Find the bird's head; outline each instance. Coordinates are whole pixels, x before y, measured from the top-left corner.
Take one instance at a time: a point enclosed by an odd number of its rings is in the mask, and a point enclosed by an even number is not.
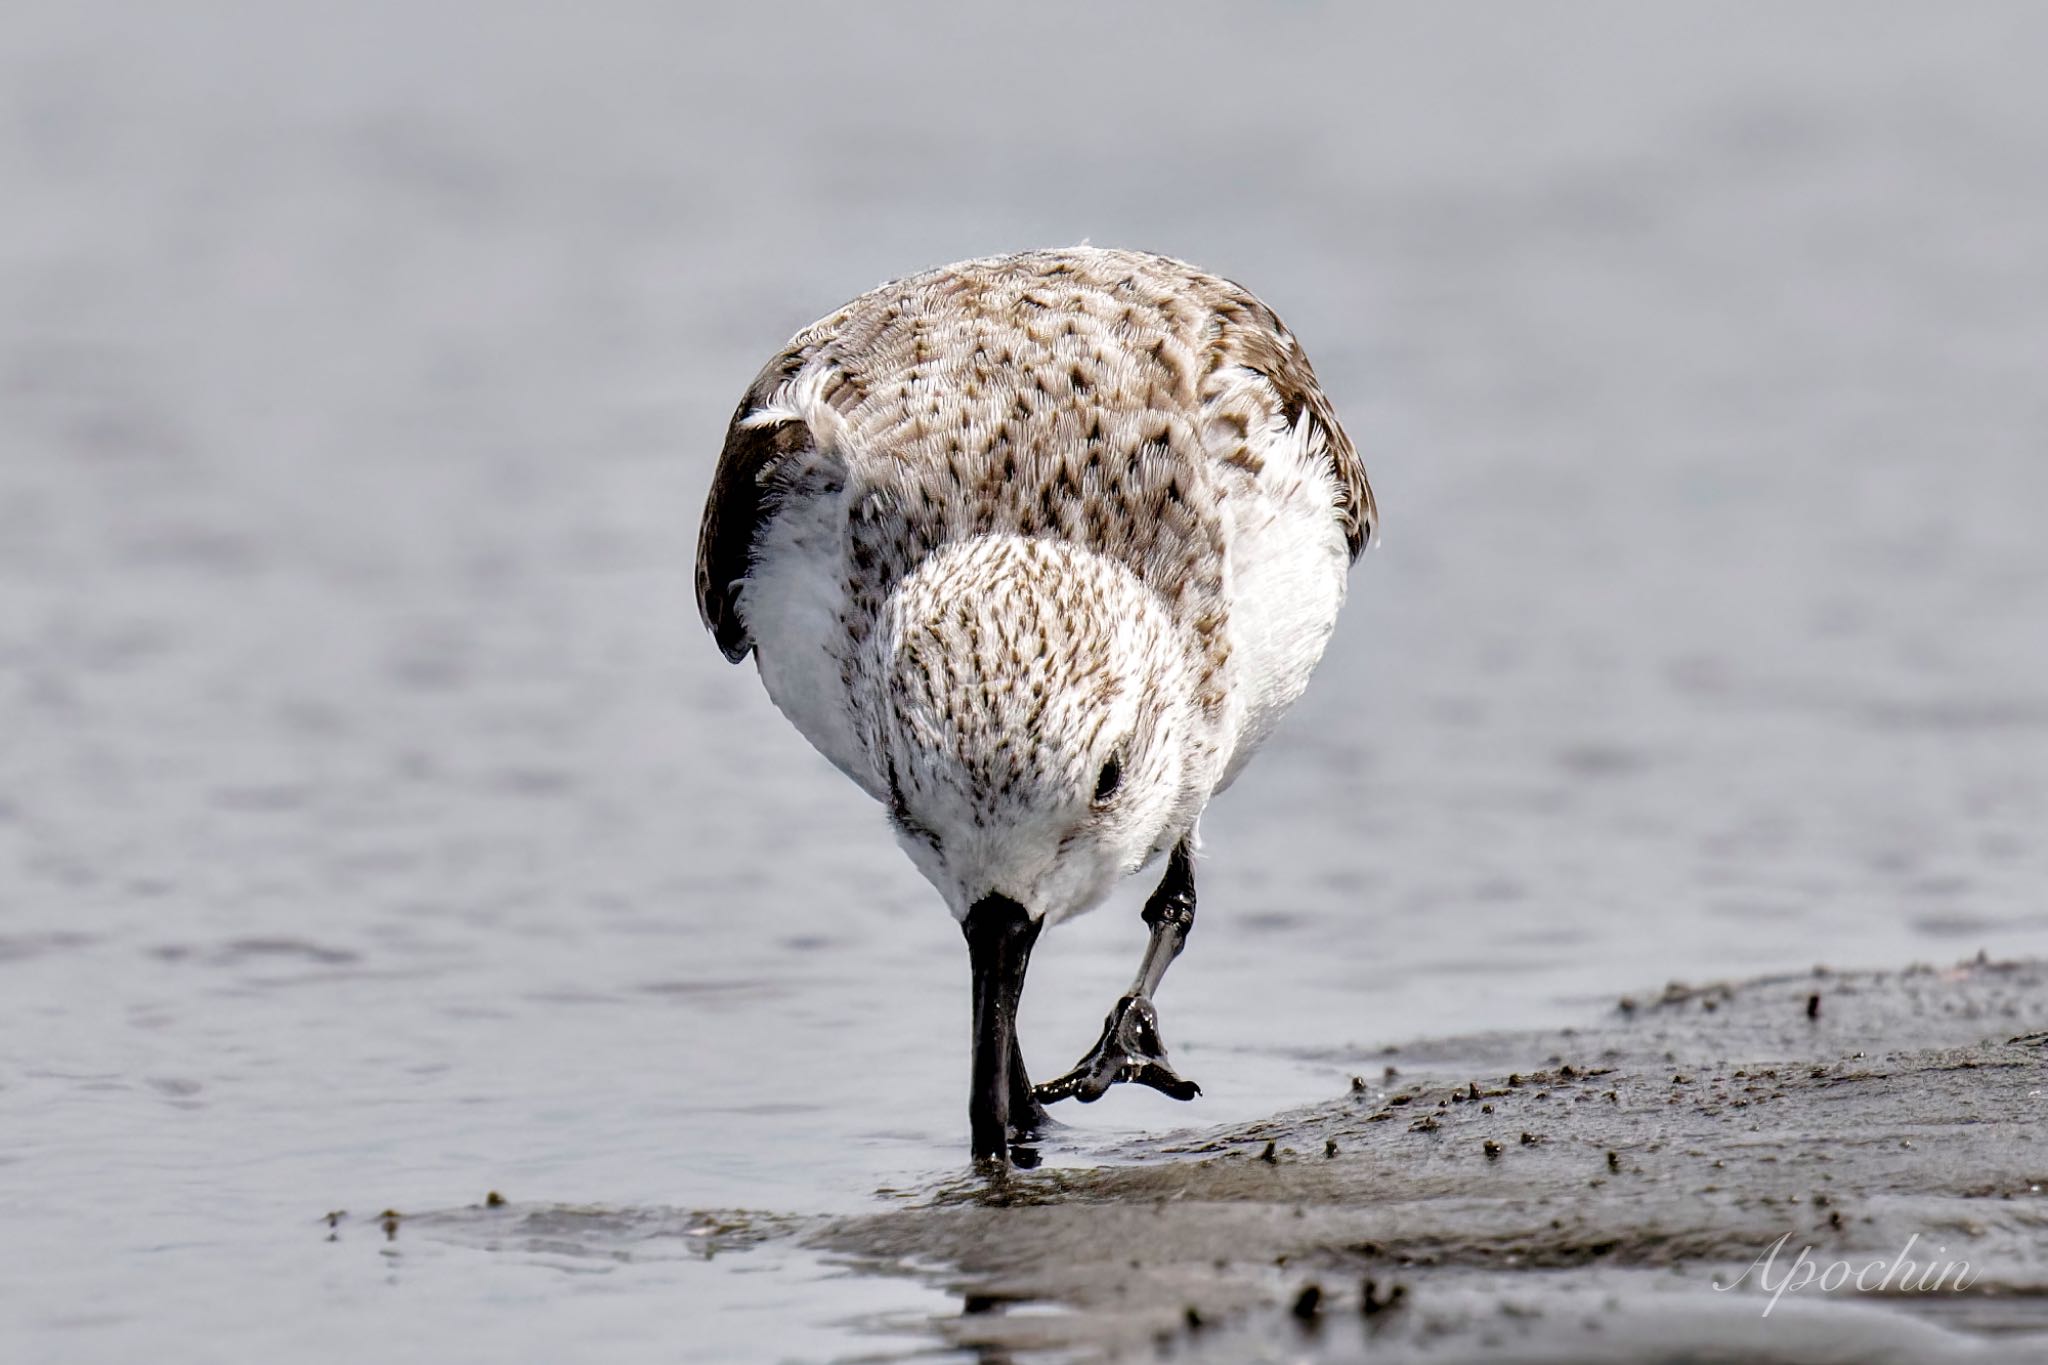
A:
[[[1041,924],[1091,908],[1119,881],[1187,831],[1207,790],[1209,743],[1195,700],[1193,670],[1164,604],[1126,566],[1063,541],[989,535],[939,550],[902,581],[886,606],[876,640],[881,704],[868,710],[879,730],[872,745],[899,841],[962,922],[987,897],[1005,898]]]

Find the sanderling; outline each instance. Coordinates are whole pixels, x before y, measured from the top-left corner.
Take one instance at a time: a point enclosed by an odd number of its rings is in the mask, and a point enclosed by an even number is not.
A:
[[[1345,596],[1347,570],[1374,533],[1376,507],[1364,469],[1293,334],[1248,290],[1168,257],[1082,246],[952,264],[876,288],[799,333],[753,382],[731,422],[703,517],[695,584],[703,618],[729,660],[753,654],[770,699],[819,751],[886,808],[898,841],[964,926],[973,977],[972,1153],[998,1161],[1046,1120],[1043,1104],[1133,1080],[1185,1100],[1200,1092],[1168,1064],[1151,1001],[1195,918],[1193,850],[1197,820],[1299,696],[1321,655]],[[1167,870],[1142,912],[1150,933],[1136,977],[1087,1055],[1065,1076],[1032,1086],[1013,1029],[1029,954],[1043,926],[1084,911],[1163,852]]]

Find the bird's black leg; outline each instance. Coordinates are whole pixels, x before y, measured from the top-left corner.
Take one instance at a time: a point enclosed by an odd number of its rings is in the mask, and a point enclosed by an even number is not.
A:
[[[1013,1032],[1008,1075],[1010,1094],[1009,1121],[1013,1137],[1027,1137],[1037,1134],[1048,1121],[1048,1116],[1039,1101],[1026,1071],[1020,1045]]]
[[[1188,1100],[1201,1093],[1198,1085],[1179,1076],[1167,1060],[1152,999],[1171,963],[1181,952],[1195,915],[1196,900],[1191,853],[1184,839],[1173,848],[1165,876],[1146,904],[1142,915],[1151,932],[1135,980],[1106,1018],[1104,1030],[1096,1044],[1070,1072],[1033,1090],[1034,1098],[1042,1104],[1073,1097],[1092,1103],[1114,1083],[1128,1081],[1150,1086],[1176,1099]]]
[[[1010,1155],[1012,1163],[1020,1167],[1032,1167],[1038,1163],[1036,1148],[1021,1145],[1038,1137],[1049,1127],[1057,1127],[1041,1104],[1026,1071],[1019,1043],[1013,1031],[1008,1071],[1009,1101]]]

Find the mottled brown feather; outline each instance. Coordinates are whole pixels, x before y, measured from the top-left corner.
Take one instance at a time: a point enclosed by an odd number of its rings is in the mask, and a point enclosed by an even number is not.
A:
[[[700,610],[726,656],[738,663],[753,647],[737,607],[761,528],[775,511],[779,478],[814,439],[801,420],[760,426],[756,415],[797,375],[816,368],[825,382],[819,395],[882,465],[866,467],[860,486],[882,491],[908,518],[890,528],[866,526],[879,504],[869,502],[851,516],[849,550],[872,557],[851,593],[846,630],[857,641],[889,586],[922,554],[961,534],[997,529],[1066,535],[1115,550],[1195,622],[1205,618],[1221,585],[1189,571],[1215,534],[1171,475],[1176,464],[1205,458],[1199,432],[1211,420],[1242,433],[1246,419],[1239,370],[1261,375],[1272,392],[1252,402],[1251,416],[1276,410],[1291,427],[1307,416],[1332,470],[1338,521],[1354,561],[1373,535],[1377,511],[1365,471],[1297,340],[1267,306],[1242,287],[1170,258],[1133,252],[1049,251],[960,263],[884,285],[806,329],[759,376],[733,418],[705,512],[696,573]],[[1130,527],[1098,518],[1094,498],[1143,499],[1132,509],[1163,528],[1176,553],[1129,543]],[[1107,365],[1145,334],[1144,369],[1123,374],[1124,391],[1100,393]],[[1257,458],[1241,447],[1219,461],[1256,475]],[[1104,414],[1119,417],[1105,459]],[[949,506],[933,503],[934,483],[953,496]],[[998,410],[991,400],[1013,386],[1017,392]],[[950,437],[935,424],[958,411]],[[1032,360],[1009,349],[1022,338]]]
[[[1292,424],[1304,411],[1322,431],[1339,498],[1337,509],[1354,563],[1373,537],[1378,519],[1375,499],[1361,458],[1341,424],[1301,345],[1269,307],[1233,281],[1218,281],[1231,291],[1236,308],[1219,308],[1213,316],[1217,335],[1211,366],[1241,365],[1264,374],[1278,393],[1286,419]]]

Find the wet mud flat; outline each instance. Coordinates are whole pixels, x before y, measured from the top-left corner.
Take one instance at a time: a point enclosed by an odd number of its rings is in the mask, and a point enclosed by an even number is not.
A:
[[[1248,1124],[1125,1146],[1109,1165],[957,1178],[906,1196],[884,1212],[832,1219],[737,1213],[625,1212],[498,1204],[404,1220],[428,1236],[582,1256],[765,1254],[779,1246],[827,1256],[861,1274],[912,1277],[953,1294],[961,1310],[928,1322],[936,1344],[973,1350],[981,1360],[2035,1361],[2048,1358],[2048,963],[1983,961],[1870,973],[1813,972],[1629,997],[1583,1028],[1451,1038],[1387,1049],[1333,1101]]]
[[[1864,975],[1814,972],[1624,1000],[1594,1025],[1556,1032],[1478,1036],[1401,1047],[1355,1078],[1352,1093],[1320,1106],[1131,1153],[1129,1165],[1022,1173],[994,1186],[960,1183],[912,1206],[812,1228],[806,1240],[875,1268],[939,1277],[963,1299],[963,1315],[934,1325],[952,1343],[1024,1355],[1040,1350],[1111,1359],[1901,1360],[2048,1358],[2048,964],[1983,962]]]

